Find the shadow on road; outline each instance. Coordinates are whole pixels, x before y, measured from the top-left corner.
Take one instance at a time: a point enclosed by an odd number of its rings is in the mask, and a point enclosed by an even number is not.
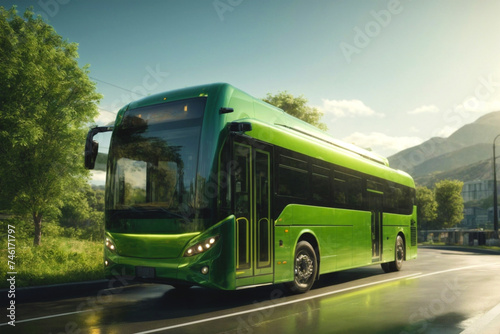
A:
[[[124,317],[124,319],[114,319],[112,314],[110,321],[137,322],[172,319],[195,316],[231,309],[236,312],[262,306],[270,305],[302,298],[328,288],[333,288],[337,285],[349,282],[354,283],[358,280],[385,274],[379,266],[375,266],[349,270],[330,274],[322,275],[311,291],[301,295],[292,295],[282,284],[266,286],[234,291],[223,291],[197,287],[193,287],[189,289],[174,289],[169,286],[155,286],[159,289],[165,287],[165,291],[154,296],[138,300],[134,303],[126,302],[121,306],[116,308],[116,312],[112,312],[118,317]],[[138,289],[136,293],[140,293],[139,289],[147,289],[155,285],[140,285],[129,289]]]

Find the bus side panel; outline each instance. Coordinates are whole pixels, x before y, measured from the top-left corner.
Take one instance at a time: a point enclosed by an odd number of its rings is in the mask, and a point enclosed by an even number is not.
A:
[[[295,250],[295,246],[303,235],[306,233],[313,235],[318,244],[318,250],[320,257],[320,274],[335,271],[339,260],[350,264],[352,258],[352,254],[350,249],[346,247],[340,238],[345,237],[352,238],[352,226],[348,225],[344,226],[337,226],[335,214],[335,209],[323,207],[318,207],[302,205],[290,205],[286,207],[293,211],[293,221],[291,225],[291,240],[294,245],[293,250]]]
[[[410,241],[407,243],[411,246],[409,250],[407,245],[407,255],[406,260],[412,259],[416,259],[417,257],[417,231],[418,233],[417,227],[417,208],[418,207],[414,206],[410,230]]]
[[[276,255],[276,261],[275,282],[285,282],[293,279],[293,263],[295,247],[298,241],[306,232],[315,237],[318,243],[318,249],[320,256],[320,274],[371,264],[371,212],[300,205],[288,205],[277,220],[275,245]]]
[[[383,262],[395,261],[395,248],[396,238],[399,233],[403,233],[406,247],[406,260],[412,259],[416,257],[416,244],[412,246],[411,237],[411,221],[413,216],[390,214],[385,213],[383,220],[383,256],[382,258]]]
[[[295,244],[292,244],[292,240],[290,230],[290,226],[293,222],[293,218],[291,206],[286,206],[280,215],[275,221],[275,271],[274,282],[279,283],[292,281],[294,278],[294,272],[293,268],[294,264],[294,256]]]
[[[341,210],[346,211],[347,219],[352,220],[353,227],[353,239],[352,243],[353,255],[353,261],[352,266],[355,267],[363,266],[372,264],[372,256],[371,225],[371,212],[363,211]]]
[[[294,274],[293,270],[294,260],[293,254],[295,245],[294,246],[290,240],[290,226],[275,226],[275,264],[274,283],[279,283],[292,281],[294,278]]]

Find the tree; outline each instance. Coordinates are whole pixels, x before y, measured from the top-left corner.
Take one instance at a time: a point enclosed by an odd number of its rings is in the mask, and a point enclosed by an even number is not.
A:
[[[435,196],[437,204],[437,219],[441,227],[448,228],[452,227],[459,223],[463,218],[463,210],[464,208],[463,199],[461,195],[461,191],[463,187],[463,182],[456,180],[445,180],[438,182],[435,186]]]
[[[58,212],[62,204],[62,200],[67,192],[77,188],[81,178],[88,177],[88,173],[83,167],[82,156],[86,125],[97,115],[97,103],[102,96],[96,92],[95,84],[88,78],[88,65],[80,68],[77,62],[77,44],[64,41],[40,16],[35,17],[31,9],[26,10],[22,18],[13,6],[9,11],[0,6],[0,81],[2,85],[0,92],[0,152],[2,159],[0,166],[1,198],[0,202],[15,214],[32,216],[35,231],[34,245],[39,245],[41,241],[42,218],[48,214]]]
[[[434,192],[430,189],[424,186],[418,186],[416,189],[416,195],[417,215],[420,228],[424,230],[437,228],[435,225],[437,216],[437,203],[435,199]]]
[[[81,238],[93,240],[102,240],[104,236],[104,189],[93,189],[88,182],[82,182],[78,190],[67,195],[64,201],[64,205],[61,209],[61,216],[59,220],[59,224],[68,229],[73,229],[77,235]]]
[[[324,114],[315,107],[306,106],[308,101],[303,95],[296,97],[286,91],[282,91],[284,92],[279,92],[275,95],[268,93],[266,97],[262,100],[277,107],[283,109],[287,113],[291,115],[317,127],[322,130],[327,131],[327,125],[319,121]]]

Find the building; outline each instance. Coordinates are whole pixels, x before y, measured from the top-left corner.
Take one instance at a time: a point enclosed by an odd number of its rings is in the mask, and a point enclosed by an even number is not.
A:
[[[488,211],[489,210],[478,207],[468,207],[464,209],[464,218],[460,224],[460,227],[470,229],[485,228],[488,222],[491,222],[492,220],[488,220],[489,216]]]
[[[493,225],[493,221],[494,211],[493,207],[489,207],[487,212],[488,218],[488,222],[492,223],[491,224],[492,227]],[[500,205],[498,205],[497,208],[497,216],[500,222]]]
[[[493,180],[476,180],[472,181],[464,182],[461,195],[462,195],[464,202],[474,201],[475,200],[480,200],[492,196],[493,192]]]

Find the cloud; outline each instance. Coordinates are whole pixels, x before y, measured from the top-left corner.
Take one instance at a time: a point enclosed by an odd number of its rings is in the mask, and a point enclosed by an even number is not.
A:
[[[100,185],[104,185],[106,180],[106,172],[97,170],[92,170],[91,172],[90,170],[91,178],[90,182],[91,184]]]
[[[411,133],[420,133],[420,129],[414,126],[411,126],[409,130],[410,130]]]
[[[389,136],[385,134],[377,132],[373,132],[366,134],[358,132],[354,132],[354,133],[342,139],[343,141],[354,144],[357,146],[368,149],[372,149],[373,151],[386,156],[389,156],[410,147],[412,147],[420,144],[424,141],[418,137],[412,137],[404,136],[400,137],[394,136]]]
[[[365,105],[362,101],[358,100],[334,100],[322,99],[323,105],[318,107],[321,110],[338,118],[345,117],[366,116],[385,117],[384,113],[378,113],[369,107]]]
[[[99,114],[94,120],[96,124],[101,125],[106,125],[110,123],[114,123],[115,119],[117,114],[106,110],[104,109],[98,108]]]
[[[424,105],[422,106],[417,108],[413,110],[407,112],[407,114],[413,115],[422,114],[437,113],[439,112],[439,108],[437,106],[433,105]]]
[[[487,113],[500,110],[500,101],[496,100],[491,101],[487,101],[481,100],[475,97],[471,97],[466,99],[460,104],[455,107],[456,112],[464,112],[464,111],[476,113]]]

